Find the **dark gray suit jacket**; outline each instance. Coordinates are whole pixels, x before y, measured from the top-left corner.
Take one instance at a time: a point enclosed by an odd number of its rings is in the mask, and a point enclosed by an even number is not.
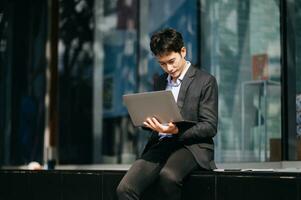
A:
[[[191,152],[200,166],[205,169],[216,169],[214,161],[214,150],[213,137],[217,134],[218,114],[218,88],[216,80],[213,76],[192,66],[188,70],[183,79],[177,101],[177,104],[184,119],[197,122],[195,126],[190,126],[183,124],[178,124],[179,133],[176,137],[179,142],[183,143],[186,148]],[[167,83],[167,78],[168,74],[165,73],[155,80],[154,86],[154,90],[165,90]],[[158,141],[158,133],[153,133],[144,151],[145,152],[154,144]]]

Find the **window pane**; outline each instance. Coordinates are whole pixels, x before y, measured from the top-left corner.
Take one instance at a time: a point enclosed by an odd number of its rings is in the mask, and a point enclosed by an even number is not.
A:
[[[280,160],[281,116],[280,85],[280,33],[279,2],[274,0],[268,0],[263,4],[261,0],[243,1],[238,0],[228,1],[219,1],[215,0],[202,2],[202,42],[201,51],[204,52],[202,58],[202,65],[215,75],[219,83],[219,130],[216,140],[216,158],[218,162],[251,161],[259,161]]]
[[[95,41],[95,49],[94,84],[94,120],[94,161],[98,162],[100,157],[103,159],[99,160],[104,163],[126,163],[131,162],[136,159],[137,146],[136,142],[137,132],[133,127],[122,101],[122,94],[133,93],[137,91],[137,5],[137,0],[119,0],[115,1],[105,0],[97,0],[95,3],[95,20],[96,24]],[[99,145],[96,140],[102,141]]]
[[[139,71],[140,81],[139,87],[140,91],[152,90],[153,78],[155,76],[162,73],[162,71],[159,65],[156,61],[151,54],[149,47],[149,43],[151,34],[156,31],[160,30],[167,27],[175,28],[182,33],[187,51],[187,58],[192,64],[199,65],[198,52],[198,19],[197,15],[198,11],[198,5],[197,0],[178,0],[176,4],[175,1],[171,0],[147,0],[145,1],[141,1],[141,11],[140,9],[141,17],[141,32],[140,59]]]

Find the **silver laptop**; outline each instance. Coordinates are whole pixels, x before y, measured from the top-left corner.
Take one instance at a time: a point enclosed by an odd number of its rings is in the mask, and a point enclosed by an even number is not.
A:
[[[162,124],[170,122],[186,122],[181,115],[178,107],[171,91],[154,91],[156,92],[151,92],[139,93],[123,95],[123,101],[127,108],[132,121],[135,126],[144,126],[143,122],[149,117],[154,117],[158,119]]]

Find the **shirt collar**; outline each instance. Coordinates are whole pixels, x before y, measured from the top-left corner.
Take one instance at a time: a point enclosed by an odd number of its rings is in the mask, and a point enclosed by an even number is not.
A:
[[[191,65],[192,64],[188,61],[186,61],[186,65],[185,69],[184,69],[179,77],[176,82],[176,83],[173,82],[171,76],[169,75],[168,74],[167,81],[170,86],[172,86],[176,87],[180,85],[186,73]]]

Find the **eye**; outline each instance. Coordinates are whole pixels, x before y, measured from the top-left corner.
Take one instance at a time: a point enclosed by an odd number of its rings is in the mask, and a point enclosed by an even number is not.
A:
[[[176,61],[174,59],[169,61],[168,60],[168,64],[172,64]]]
[[[165,63],[158,63],[163,67],[164,67],[168,64]]]

